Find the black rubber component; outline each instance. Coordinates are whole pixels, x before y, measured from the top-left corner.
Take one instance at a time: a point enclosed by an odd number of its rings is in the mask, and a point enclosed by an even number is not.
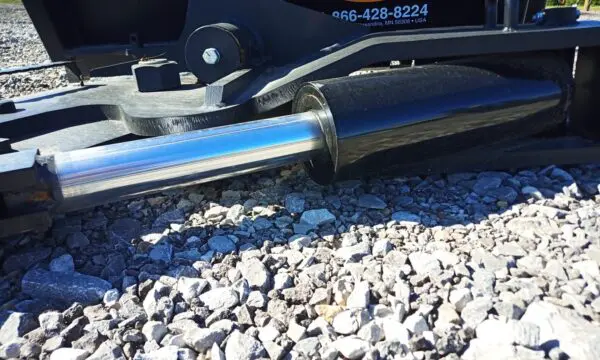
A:
[[[187,67],[200,81],[209,84],[231,73],[248,65],[251,59],[255,55],[253,36],[248,32],[235,25],[226,23],[220,23],[200,27],[193,32],[188,38],[185,47],[185,58]],[[203,52],[209,48],[215,48],[220,54],[220,58],[217,64],[207,64],[203,58]]]
[[[0,100],[0,114],[8,114],[16,112],[16,110],[15,103],[11,100]]]
[[[328,151],[307,164],[307,171],[316,182],[326,184],[335,180],[352,179],[375,173],[393,173],[400,167],[427,159],[505,140],[523,138],[547,129],[552,129],[564,123],[564,104],[567,98],[559,80],[548,80],[524,76],[519,77],[503,76],[494,71],[461,65],[429,65],[374,74],[327,80],[308,83],[301,88],[293,104],[293,112],[317,111],[328,143]]]
[[[572,25],[576,24],[580,15],[579,11],[576,7],[567,7],[562,7],[545,9],[542,13],[544,14],[535,22],[539,25],[548,26],[565,26]]]

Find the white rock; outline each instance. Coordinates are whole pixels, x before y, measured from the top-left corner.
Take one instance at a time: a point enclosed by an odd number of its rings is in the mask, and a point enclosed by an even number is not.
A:
[[[235,330],[228,339],[225,349],[225,356],[227,360],[254,360],[266,356],[266,352],[261,343],[252,337],[241,333],[237,330]]]
[[[290,249],[297,250],[301,250],[306,247],[310,246],[310,245],[312,241],[311,237],[306,235],[300,234],[295,234],[288,239],[288,243],[290,247]]]
[[[540,343],[543,344],[554,342],[559,344],[561,350],[572,359],[585,360],[600,359],[600,326],[592,324],[580,316],[573,310],[560,307],[556,305],[541,301],[537,301],[529,305],[521,320],[527,322],[537,325],[540,330]]]
[[[263,343],[270,341],[274,341],[277,337],[281,335],[279,331],[273,326],[269,324],[267,326],[259,328],[258,337]]]
[[[396,341],[404,345],[408,345],[410,338],[410,334],[407,328],[401,323],[397,321],[389,319],[381,320],[381,325],[383,329],[386,341]]]
[[[177,291],[181,294],[183,299],[188,303],[199,296],[208,284],[208,280],[198,278],[180,277],[177,282]]]
[[[280,290],[289,288],[293,286],[293,279],[291,275],[287,273],[279,273],[274,276],[273,283],[273,289],[276,290]]]
[[[210,359],[213,360],[226,360],[225,355],[216,343],[215,342],[211,348],[210,355]]]
[[[376,241],[373,245],[372,251],[372,255],[376,257],[380,257],[384,256],[392,250],[392,245],[390,241],[386,239]]]
[[[364,340],[370,342],[368,343],[374,344],[383,339],[384,335],[383,329],[375,321],[371,321],[360,328],[357,335]]]
[[[501,343],[513,345],[520,345],[532,348],[537,348],[540,344],[540,330],[538,326],[528,322],[512,320],[504,321],[506,320],[488,319],[479,324],[476,329],[476,335],[478,339],[481,339],[489,343]]]
[[[264,290],[268,290],[271,285],[272,278],[270,273],[264,265],[259,259],[255,258],[251,258],[238,264],[243,277],[247,280],[250,287]]]
[[[168,327],[161,322],[157,321],[148,321],[143,325],[142,329],[142,333],[145,337],[147,341],[155,340],[158,344],[167,333],[168,331]]]
[[[302,327],[304,326],[299,325],[293,321],[290,321],[289,325],[288,326],[288,330],[286,334],[292,341],[296,342],[296,343],[305,338],[306,332],[306,328]]]
[[[112,289],[108,290],[104,295],[103,300],[104,305],[108,308],[112,308],[113,307],[118,303],[120,295],[118,289]]]
[[[213,345],[215,343],[219,344],[225,339],[226,335],[224,331],[219,329],[205,328],[195,328],[193,329],[187,329],[184,333],[184,339],[187,345],[191,348],[201,353],[203,353],[210,349]]]
[[[457,264],[460,262],[459,256],[449,251],[441,250],[437,250],[432,253],[432,254],[435,258],[441,262],[444,268],[448,268]]]
[[[350,310],[344,310],[346,311],[339,312],[333,319],[332,325],[334,330],[339,334],[347,335],[355,333],[359,327],[359,322],[356,316],[356,313]]]
[[[474,328],[486,319],[489,311],[493,305],[492,301],[490,297],[480,297],[474,299],[465,306],[461,312],[461,316],[466,326]]]
[[[363,281],[356,284],[354,288],[350,294],[346,302],[346,306],[349,308],[365,308],[369,305],[370,299],[370,289],[368,281]]]
[[[219,288],[213,289],[199,296],[200,301],[211,310],[223,308],[231,308],[237,305],[239,301],[238,293],[234,290],[228,287]]]
[[[333,345],[338,352],[348,359],[361,359],[369,349],[370,347],[368,342],[358,337],[354,336],[340,338],[332,343]]]
[[[424,275],[435,274],[440,273],[441,269],[439,261],[432,255],[427,253],[421,252],[413,252],[408,256],[411,265],[417,274]]]
[[[470,289],[466,288],[462,288],[460,289],[454,290],[450,292],[449,299],[450,302],[455,308],[458,312],[461,312],[467,304],[473,299]]]
[[[54,351],[53,351],[50,357],[50,360],[84,360],[90,355],[86,350],[70,348],[60,348]]]
[[[412,334],[419,335],[425,331],[429,331],[429,327],[424,317],[420,313],[415,313],[415,314],[408,316],[405,320],[403,324]]]
[[[251,308],[258,309],[263,309],[266,305],[268,301],[268,300],[265,294],[264,294],[259,291],[251,291],[248,296],[248,297],[245,304]]]

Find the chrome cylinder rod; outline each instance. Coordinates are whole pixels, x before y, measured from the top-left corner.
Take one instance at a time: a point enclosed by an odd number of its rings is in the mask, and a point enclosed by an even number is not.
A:
[[[51,174],[54,196],[58,204],[57,211],[69,211],[180,186],[196,184],[263,170],[306,160],[316,153],[325,149],[323,136],[316,115],[311,112],[292,115],[173,135],[145,139],[55,154],[47,160],[47,167]]]

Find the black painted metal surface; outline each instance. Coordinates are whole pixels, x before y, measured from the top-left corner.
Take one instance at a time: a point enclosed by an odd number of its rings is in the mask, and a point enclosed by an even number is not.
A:
[[[522,138],[554,128],[564,122],[564,106],[569,97],[563,90],[569,87],[551,80],[522,77],[507,77],[492,71],[457,65],[432,65],[376,74],[319,81],[308,84],[301,88],[294,102],[294,112],[316,110],[321,112],[320,120],[328,142],[329,152],[307,164],[309,172],[317,182],[326,183],[336,180],[358,178],[370,173],[392,172],[408,164],[505,140]]]

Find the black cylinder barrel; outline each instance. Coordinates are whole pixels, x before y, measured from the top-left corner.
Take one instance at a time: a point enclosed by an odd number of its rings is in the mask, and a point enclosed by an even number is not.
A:
[[[328,151],[308,162],[307,171],[316,182],[324,184],[337,180],[356,178],[373,173],[391,172],[404,165],[498,141],[528,136],[556,127],[564,122],[565,92],[566,87],[558,81],[540,78],[539,74],[527,78],[521,70],[518,77],[498,74],[498,72],[476,67],[459,65],[428,65],[378,73],[312,82],[304,85],[297,94],[293,106],[294,112],[316,111],[327,142]]]

